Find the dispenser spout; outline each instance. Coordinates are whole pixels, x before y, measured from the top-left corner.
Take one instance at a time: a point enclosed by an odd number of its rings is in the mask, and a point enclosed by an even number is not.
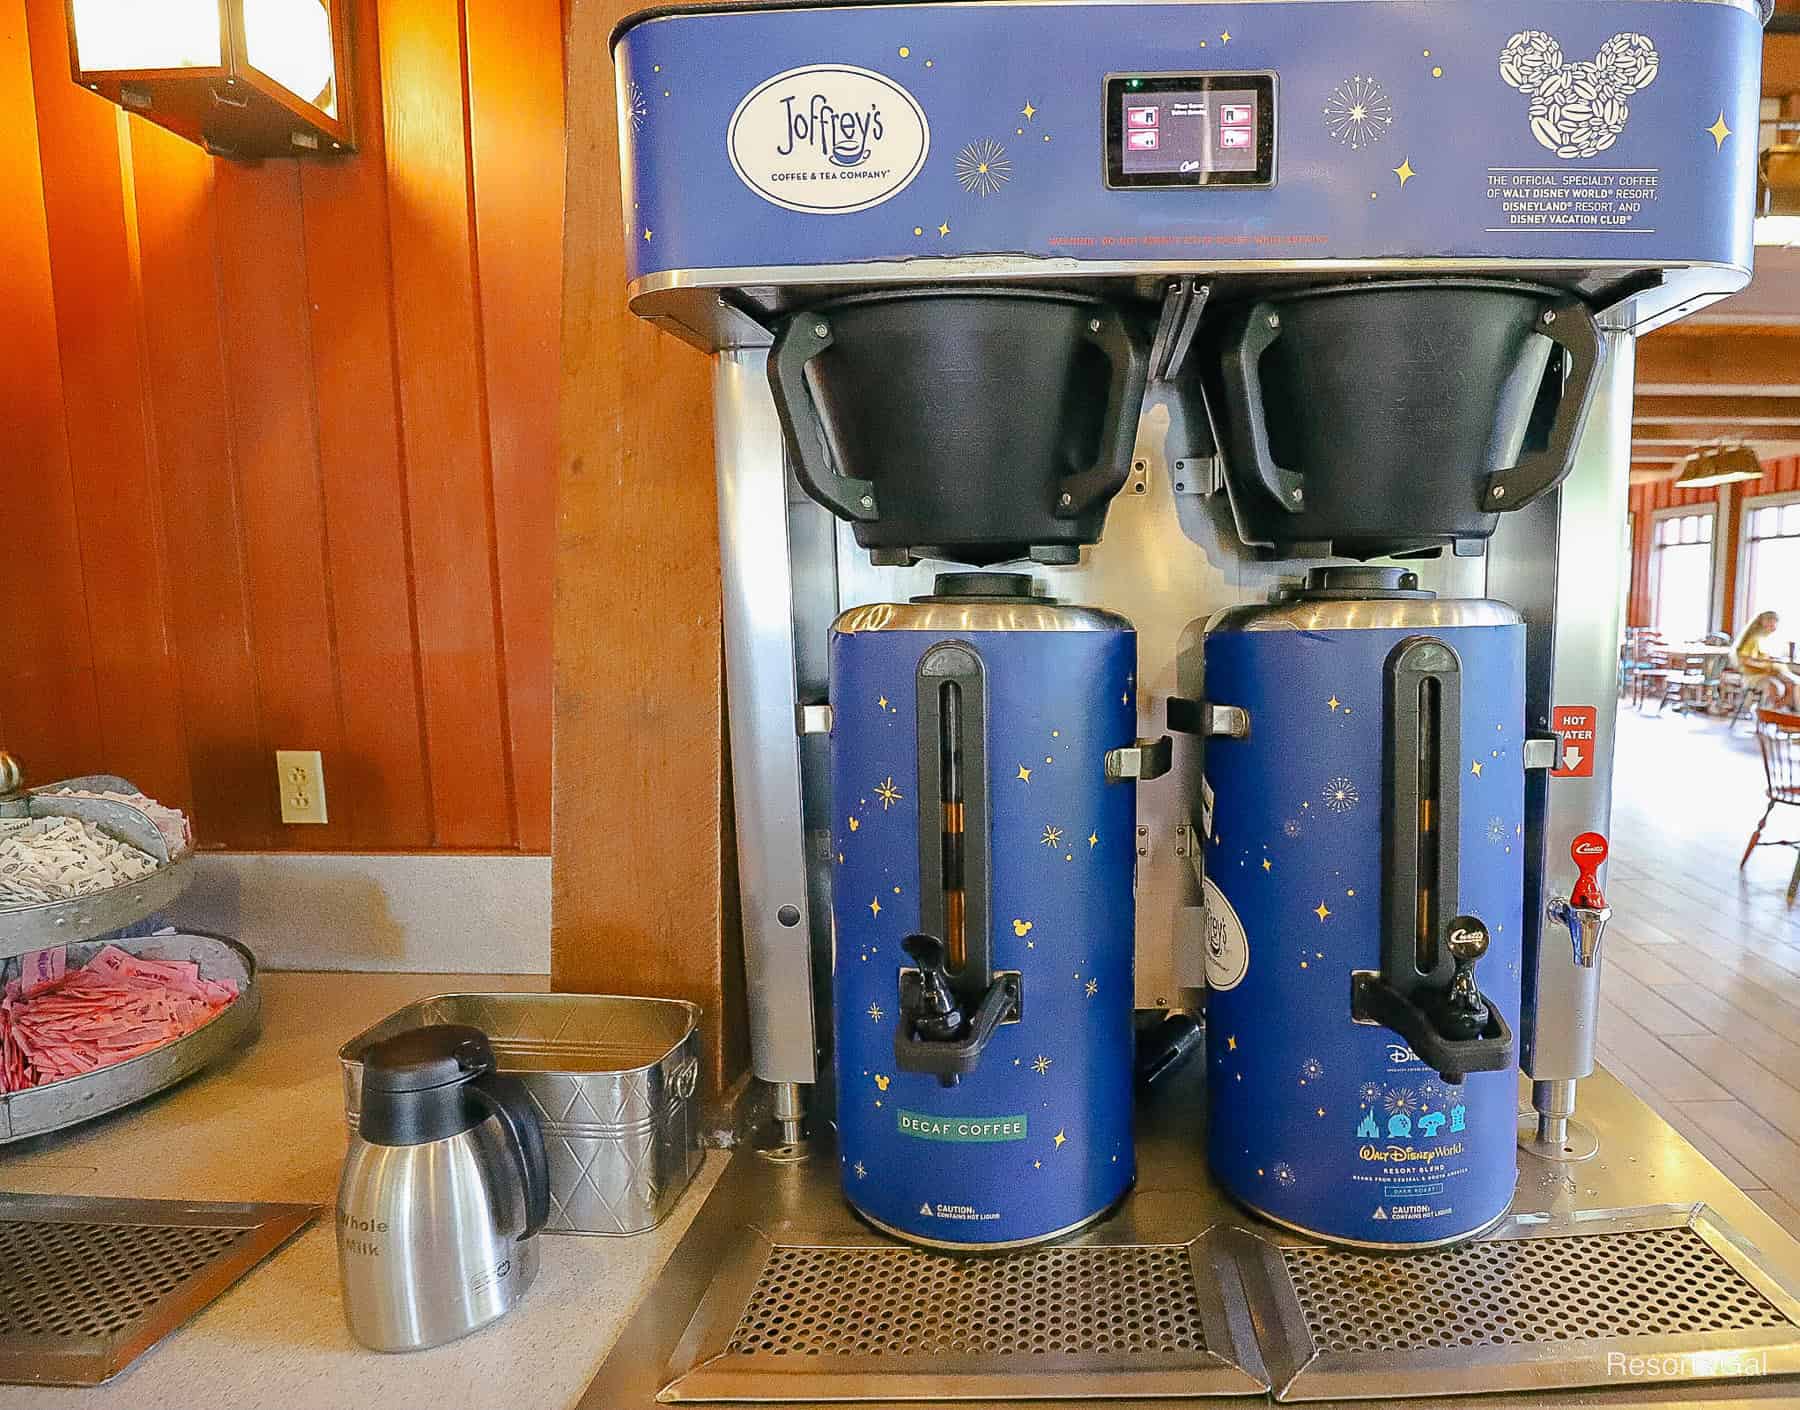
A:
[[[1569,896],[1554,896],[1546,906],[1549,917],[1567,928],[1570,936],[1574,963],[1583,968],[1593,968],[1598,964],[1600,949],[1613,910],[1606,904],[1596,873],[1608,856],[1608,843],[1603,835],[1591,832],[1577,836],[1570,851],[1578,869],[1578,878]]]

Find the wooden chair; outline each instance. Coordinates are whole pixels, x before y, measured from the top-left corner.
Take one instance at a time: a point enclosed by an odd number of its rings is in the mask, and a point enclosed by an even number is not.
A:
[[[1721,668],[1724,660],[1702,653],[1676,653],[1665,656],[1666,666],[1655,668],[1650,675],[1661,680],[1661,688],[1657,698],[1657,714],[1661,714],[1665,706],[1672,703],[1680,710],[1705,706],[1710,689],[1717,684],[1716,671],[1709,680],[1709,669],[1716,661]]]
[[[1778,805],[1800,806],[1800,714],[1758,708],[1757,713],[1757,736],[1765,771],[1767,804],[1740,861],[1740,872],[1758,846],[1788,846],[1796,849],[1795,866],[1786,894],[1790,906],[1800,890],[1800,839],[1762,840],[1763,832],[1772,813]]]

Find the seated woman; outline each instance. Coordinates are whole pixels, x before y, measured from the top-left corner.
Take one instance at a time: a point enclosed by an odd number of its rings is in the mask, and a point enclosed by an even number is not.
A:
[[[1746,680],[1749,689],[1760,698],[1769,699],[1783,708],[1792,708],[1795,698],[1795,688],[1800,680],[1785,664],[1767,651],[1766,644],[1778,629],[1780,620],[1776,611],[1764,611],[1756,616],[1744,629],[1734,646],[1736,663]]]

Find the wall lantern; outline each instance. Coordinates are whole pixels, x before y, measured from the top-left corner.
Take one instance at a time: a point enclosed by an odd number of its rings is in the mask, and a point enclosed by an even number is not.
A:
[[[78,83],[217,154],[242,159],[342,152],[352,147],[348,94],[348,0],[67,0],[72,74]]]

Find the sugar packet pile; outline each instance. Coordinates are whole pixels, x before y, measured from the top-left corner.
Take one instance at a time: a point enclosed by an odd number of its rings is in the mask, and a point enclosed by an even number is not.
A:
[[[13,1092],[83,1074],[154,1050],[201,1028],[239,996],[234,981],[202,979],[194,962],[142,958],[109,944],[80,969],[68,970],[65,948],[57,947],[22,956],[20,977],[8,981],[0,998],[0,1091]]]
[[[150,855],[112,837],[86,821],[66,816],[0,820],[0,910],[80,897],[143,878],[156,871],[157,863]]]

